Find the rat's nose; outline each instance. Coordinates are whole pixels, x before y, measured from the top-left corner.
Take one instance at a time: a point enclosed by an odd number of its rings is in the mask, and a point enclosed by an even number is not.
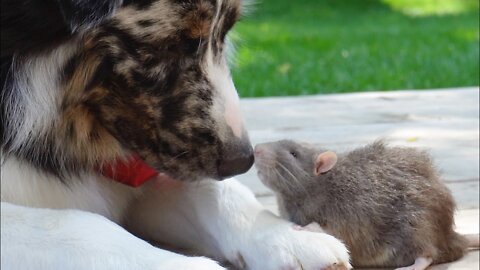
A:
[[[258,145],[255,146],[254,150],[254,154],[256,157],[261,156],[264,152],[265,150],[262,146],[258,144]]]
[[[241,153],[232,153],[221,161],[218,167],[218,171],[219,177],[223,179],[239,174],[243,173],[247,171],[252,167],[254,160],[253,150],[250,145],[249,150],[245,152]]]

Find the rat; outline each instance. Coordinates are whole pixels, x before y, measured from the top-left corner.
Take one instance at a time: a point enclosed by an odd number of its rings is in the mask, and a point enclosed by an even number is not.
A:
[[[255,147],[255,164],[260,180],[275,193],[281,216],[308,230],[321,231],[330,234],[343,241],[349,250],[354,267],[401,267],[405,270],[410,269],[422,270],[433,264],[449,262],[459,259],[465,254],[469,247],[478,247],[478,235],[463,236],[454,231],[454,219],[455,203],[451,192],[442,181],[428,153],[414,148],[388,146],[382,139],[370,144],[339,155],[334,152],[313,145],[287,140],[260,144]]]

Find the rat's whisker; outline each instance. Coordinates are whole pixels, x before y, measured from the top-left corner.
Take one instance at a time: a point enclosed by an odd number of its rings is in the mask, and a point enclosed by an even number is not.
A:
[[[296,188],[294,184],[289,181],[275,168],[274,168],[273,172],[275,172],[275,173],[279,178],[281,180],[276,182],[281,183],[286,184],[287,188],[291,189],[295,189]]]
[[[300,166],[298,165],[300,164],[294,164],[299,173],[300,176],[300,173],[302,177],[305,178],[309,178],[310,176],[310,175],[305,169]]]
[[[277,165],[283,169],[286,173],[288,173],[295,183],[295,186],[301,187],[303,191],[307,191],[306,190],[302,182],[287,168],[282,164],[279,162],[277,162]]]
[[[294,164],[295,168],[295,175],[296,175],[302,179],[309,179],[311,176],[307,171],[298,164]],[[304,190],[307,191],[307,189],[305,185],[306,183],[302,181],[297,184],[301,185]]]
[[[294,181],[290,181],[284,176],[278,172],[278,173],[285,183],[290,186],[290,189],[295,190],[302,189],[298,192],[306,191],[305,189],[298,179],[282,164],[277,162],[277,165],[290,175],[293,180]]]

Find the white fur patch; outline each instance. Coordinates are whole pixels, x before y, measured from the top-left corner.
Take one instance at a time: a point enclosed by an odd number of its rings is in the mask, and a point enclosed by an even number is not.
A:
[[[62,98],[62,93],[59,87],[61,70],[64,66],[66,61],[72,56],[76,49],[75,43],[68,43],[47,54],[31,57],[24,61],[14,59],[11,70],[14,75],[13,89],[4,97],[8,121],[6,124],[11,132],[6,139],[10,142],[13,150],[18,150],[21,146],[32,142],[33,138],[39,138],[50,130],[57,116]]]
[[[216,119],[221,122],[225,121],[228,127],[230,127],[235,136],[242,137],[243,133],[243,120],[239,104],[239,98],[228,68],[225,58],[215,61],[210,41],[206,56],[205,68],[207,76],[212,84],[215,91],[214,98],[214,104],[212,107],[211,111],[215,118]],[[212,33],[216,21],[218,21],[220,14],[219,15],[222,0],[219,0],[217,4],[217,11],[210,30]],[[219,130],[220,135],[226,135],[226,130]]]
[[[101,216],[83,211],[73,210],[58,210],[23,207],[1,202],[1,217],[1,269],[33,269],[37,270],[58,269],[80,270],[85,269],[105,269],[128,270],[134,269],[151,270],[169,270],[186,269],[209,270],[226,270],[212,260],[200,257],[192,258],[157,248],[129,233],[123,228]]]
[[[237,137],[241,138],[243,131],[243,121],[241,111],[239,105],[239,98],[226,65],[222,66],[217,64],[213,64],[209,63],[207,66],[207,73],[210,80],[211,81],[216,92],[213,109],[213,112],[218,118],[223,119]]]
[[[1,169],[1,201],[3,201],[25,206],[46,208],[63,209],[79,209],[100,214],[116,222],[120,222],[129,202],[141,190],[132,188],[97,175],[84,175],[79,179],[75,177],[68,180],[68,185],[64,184],[50,175],[42,173],[30,165],[20,161],[15,158],[11,157],[3,161]]]

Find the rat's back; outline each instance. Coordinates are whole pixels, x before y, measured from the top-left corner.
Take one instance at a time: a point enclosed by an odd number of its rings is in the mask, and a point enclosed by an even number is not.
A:
[[[354,150],[346,154],[344,158],[345,164],[341,165],[351,166],[357,169],[363,174],[365,173],[373,177],[380,176],[398,180],[405,179],[405,176],[412,176],[415,178],[408,181],[410,185],[422,185],[426,182],[438,183],[439,176],[434,166],[430,155],[425,151],[408,147],[396,147],[386,146],[382,140],[378,140],[371,144]],[[379,181],[383,182],[380,178]],[[422,179],[425,181],[420,181]]]

